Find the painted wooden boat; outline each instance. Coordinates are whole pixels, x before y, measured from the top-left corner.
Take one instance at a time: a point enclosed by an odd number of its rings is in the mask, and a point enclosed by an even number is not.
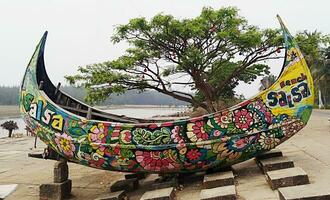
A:
[[[27,125],[39,138],[60,155],[73,162],[96,168],[117,171],[163,173],[197,171],[227,166],[247,160],[273,148],[290,138],[305,126],[311,114],[314,97],[313,81],[308,67],[302,55],[293,38],[279,18],[285,40],[285,59],[282,71],[278,79],[272,86],[250,99],[230,108],[214,113],[194,118],[167,122],[161,122],[132,118],[110,114],[91,107],[69,96],[53,85],[46,73],[44,63],[44,50],[47,32],[43,36],[34,53],[26,69],[20,92],[20,110]]]

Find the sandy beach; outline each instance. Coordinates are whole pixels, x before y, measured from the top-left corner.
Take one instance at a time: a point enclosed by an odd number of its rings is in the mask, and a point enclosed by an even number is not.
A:
[[[20,116],[19,109],[18,105],[12,105],[8,106],[0,105],[0,119],[13,118],[18,117]]]
[[[31,158],[27,157],[28,153],[34,151],[41,151],[45,146],[39,140],[37,148],[32,150],[33,142],[33,138],[25,136],[22,138],[0,138],[0,184],[18,184],[18,188],[6,200],[38,200],[39,185],[43,183],[50,183],[53,179],[52,174],[55,161]],[[278,147],[284,154],[294,161],[295,165],[306,171],[312,184],[318,187],[326,187],[330,188],[330,149],[329,145],[330,137],[330,123],[327,118],[330,118],[330,111],[326,111],[314,110],[309,123],[304,129],[291,139]],[[124,173],[97,170],[71,163],[69,163],[70,175],[69,175],[73,182],[72,197],[69,199],[93,199],[108,191],[111,184],[120,179],[124,179]],[[278,199],[277,191],[271,190],[265,179],[264,175],[258,170],[255,162],[253,159],[234,166],[238,174],[236,178],[237,182],[236,189],[238,193],[239,199],[244,200]],[[200,187],[199,183],[194,185],[189,185],[182,190],[177,192],[177,199],[199,199]],[[131,199],[139,199],[143,191],[133,193]],[[249,169],[251,173],[244,173]]]

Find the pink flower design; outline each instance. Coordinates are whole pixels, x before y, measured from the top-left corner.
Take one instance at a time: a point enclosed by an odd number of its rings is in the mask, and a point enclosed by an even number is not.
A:
[[[91,143],[92,148],[95,149],[96,149],[97,153],[103,156],[104,154],[105,146],[101,144],[104,143],[106,139],[105,131],[105,127],[103,123],[98,123],[100,124],[94,125],[89,129],[88,139]]]
[[[153,171],[160,171],[173,170],[179,167],[179,165],[175,159],[176,157],[176,152],[172,150],[156,151],[141,151],[139,150],[135,152],[137,162],[146,170]]]
[[[216,138],[217,137],[221,135],[221,132],[219,130],[215,130],[213,134]]]
[[[266,112],[266,107],[264,103],[263,104],[262,100],[258,99],[255,103],[254,101],[254,107],[261,112],[264,113]]]
[[[265,118],[266,122],[271,123],[272,119],[272,113],[269,111],[267,111],[267,107],[266,106],[261,99],[256,100],[258,101],[253,102],[253,104],[252,104],[254,107],[256,109],[262,113],[263,113]]]
[[[253,123],[252,113],[249,112],[245,109],[241,109],[243,110],[235,110],[234,113],[234,120],[236,127],[243,130],[247,130]]]
[[[186,147],[185,141],[184,140],[180,135],[180,128],[179,126],[175,126],[172,130],[171,133],[172,131],[171,138],[172,138],[174,143],[177,143],[177,145],[176,145],[179,150],[181,150],[181,149]]]
[[[55,133],[55,141],[57,145],[57,146],[67,157],[72,158],[73,156],[74,150],[75,152],[75,147],[73,143],[72,142],[72,137],[68,135],[65,133]]]
[[[247,138],[244,138],[240,139],[236,141],[234,146],[239,149],[243,148],[248,144],[248,140],[245,139]]]
[[[238,149],[242,149],[244,148],[249,144],[255,139],[256,139],[256,136],[246,136],[248,137],[244,137],[239,139],[234,142],[233,147],[237,148]]]
[[[266,121],[266,122],[271,123],[272,121],[272,116],[271,112],[265,112],[264,114]]]
[[[202,121],[198,121],[194,123],[189,123],[187,126],[187,134],[189,139],[193,142],[204,140],[207,140],[209,137],[208,133],[206,133],[203,126],[204,126],[204,122]]]
[[[98,123],[100,124],[95,125],[90,128],[88,136],[88,140],[95,143],[101,143],[103,138],[105,138],[104,127],[103,123]]]
[[[197,150],[197,149],[193,149],[191,150],[186,154],[189,160],[193,161],[194,160],[198,160],[202,154],[202,153]]]

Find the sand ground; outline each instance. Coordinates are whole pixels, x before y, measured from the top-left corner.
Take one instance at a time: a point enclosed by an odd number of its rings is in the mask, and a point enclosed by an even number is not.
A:
[[[19,110],[19,106],[17,105],[7,105],[9,106],[0,105],[0,119],[2,119],[18,117],[20,116]]]
[[[5,200],[38,200],[39,185],[43,183],[48,183],[52,182],[53,165],[55,161],[49,160],[36,159],[27,157],[27,153],[32,151],[33,141],[33,137],[25,137],[21,138],[6,138],[0,139],[0,184],[18,184],[18,188]],[[330,188],[330,120],[330,111],[314,110],[309,123],[305,128],[292,138],[278,147],[283,153],[286,156],[293,160],[296,166],[300,167],[308,173],[311,184],[321,188]],[[111,184],[116,181],[124,178],[124,173],[113,172],[98,170],[71,163],[69,164],[70,174],[70,178],[73,182],[72,197],[69,199],[93,199],[108,191]],[[271,190],[266,181],[264,176],[258,168],[253,159],[232,167],[237,171],[236,184],[236,189],[241,200],[266,200],[278,199],[277,191]],[[177,199],[199,199],[200,183],[186,185],[183,190],[177,192]],[[142,192],[135,192],[131,199],[138,199],[142,194]],[[39,141],[38,146],[39,150],[43,149],[44,145]]]

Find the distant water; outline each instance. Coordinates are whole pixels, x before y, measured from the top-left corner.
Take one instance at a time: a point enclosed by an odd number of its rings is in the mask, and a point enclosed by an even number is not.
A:
[[[124,115],[129,117],[142,118],[150,118],[156,115],[166,115],[173,114],[178,112],[182,112],[186,110],[186,107],[147,107],[145,108],[141,107],[138,107],[134,108],[118,108],[107,110],[106,109],[107,112],[119,115]],[[16,121],[19,127],[19,129],[14,131],[13,133],[21,133],[26,134],[24,121],[20,118],[13,118],[9,119],[4,119],[0,120],[0,124],[1,124],[6,121],[11,120]],[[7,137],[8,135],[8,131],[0,127],[0,138],[3,137]]]
[[[167,115],[185,111],[188,108],[184,107],[149,107],[145,108],[141,107],[136,107],[138,108],[123,108],[107,110],[105,111],[115,114],[120,115],[124,115],[129,117],[142,118],[150,118],[157,115]]]

